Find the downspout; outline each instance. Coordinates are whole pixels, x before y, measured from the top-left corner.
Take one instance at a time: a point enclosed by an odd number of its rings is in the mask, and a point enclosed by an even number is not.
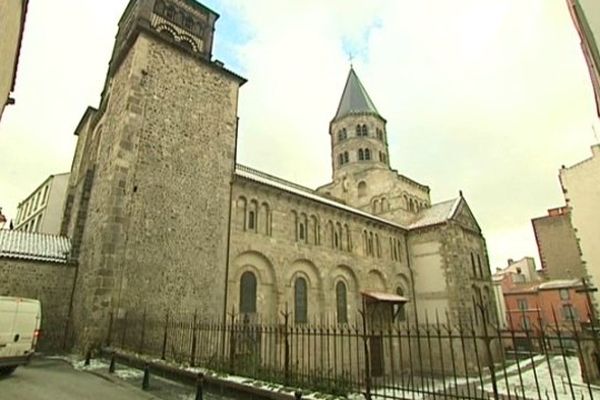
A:
[[[411,283],[411,291],[413,295],[413,305],[416,325],[420,324],[419,323],[418,316],[418,311],[416,298],[415,281],[414,276],[414,272],[411,266],[411,261],[409,249],[408,244],[408,233],[405,240],[405,251],[407,263],[407,267],[409,271],[410,275]]]
[[[228,287],[229,269],[230,259],[231,237],[232,208],[233,190],[233,184],[237,160],[237,143],[239,124],[239,115],[236,119],[236,123],[234,141],[234,152],[232,173],[230,179],[229,204],[229,211],[227,227],[226,252],[225,267],[224,297],[224,304],[222,318],[223,327],[225,326],[227,321],[227,309],[228,305],[227,301],[228,297]],[[223,355],[225,354],[226,329],[223,329],[222,346],[221,350]]]

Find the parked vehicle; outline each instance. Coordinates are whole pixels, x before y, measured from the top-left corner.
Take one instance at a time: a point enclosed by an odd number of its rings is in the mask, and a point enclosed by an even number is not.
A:
[[[20,365],[27,364],[33,356],[40,335],[41,313],[41,305],[39,300],[13,297],[4,297],[0,296],[0,376],[10,374]]]

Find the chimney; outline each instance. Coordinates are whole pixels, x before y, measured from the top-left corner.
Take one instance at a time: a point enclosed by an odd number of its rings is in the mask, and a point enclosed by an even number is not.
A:
[[[512,258],[509,258],[507,262],[509,267],[511,265],[515,262],[514,261]]]

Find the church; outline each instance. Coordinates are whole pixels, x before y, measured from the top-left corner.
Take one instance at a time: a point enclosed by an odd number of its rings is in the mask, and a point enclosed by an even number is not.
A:
[[[390,318],[420,322],[438,314],[441,320],[455,324],[482,304],[495,314],[486,244],[479,226],[462,194],[446,201],[432,204],[429,187],[392,169],[386,121],[351,67],[338,105],[332,104],[332,120],[327,128],[330,137],[332,181],[314,190],[236,163],[238,124],[238,90],[247,81],[212,58],[212,46],[218,14],[193,0],[131,0],[121,19],[99,107],[88,107],[75,130],[77,138],[61,231],[71,240],[70,260],[77,265],[71,322],[77,345],[84,347],[98,344],[105,338],[111,316],[122,319],[130,311],[144,309],[158,318],[168,311],[200,310],[204,318],[223,318],[231,312],[264,321],[277,318],[287,309],[294,324],[328,321],[343,324],[354,318],[366,304],[393,308]]]

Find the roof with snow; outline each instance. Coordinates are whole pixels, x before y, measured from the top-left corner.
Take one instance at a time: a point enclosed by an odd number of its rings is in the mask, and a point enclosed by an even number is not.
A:
[[[66,237],[62,236],[11,230],[0,230],[0,257],[24,259],[31,260],[52,262],[67,263],[71,247],[70,240]]]
[[[251,168],[240,164],[236,164],[235,175],[258,183],[267,185],[283,191],[315,201],[346,211],[389,225],[406,230],[420,228],[445,222],[452,218],[456,212],[461,201],[462,197],[435,204],[428,208],[422,209],[416,217],[417,219],[408,226],[400,224],[362,210],[352,207],[340,202],[327,197],[323,196],[314,190]]]
[[[428,208],[422,209],[418,215],[416,220],[409,225],[409,229],[413,229],[442,223],[452,218],[457,210],[461,200],[461,196],[460,197],[435,204]]]
[[[374,104],[353,69],[351,67],[338,108],[334,120],[350,114],[372,114],[380,116]]]

